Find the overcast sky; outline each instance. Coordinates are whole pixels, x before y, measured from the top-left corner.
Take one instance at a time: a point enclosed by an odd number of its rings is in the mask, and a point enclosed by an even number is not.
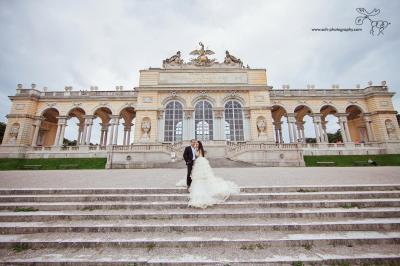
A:
[[[75,1],[10,1],[0,0],[0,117],[0,121],[5,121],[5,115],[9,112],[10,102],[7,96],[15,94],[16,84],[21,83],[29,89],[31,83],[36,83],[39,89],[46,86],[51,90],[63,90],[65,86],[73,86],[74,90],[87,89],[93,84],[101,89],[114,89],[116,85],[123,85],[126,90],[137,86],[139,70],[150,67],[160,67],[162,60],[180,50],[184,58],[189,59],[188,53],[198,46],[199,40],[216,52],[216,58],[222,62],[226,49],[252,67],[267,68],[268,83],[275,88],[281,88],[282,84],[289,84],[291,88],[306,88],[307,84],[314,84],[318,88],[331,88],[331,84],[339,84],[341,88],[355,88],[358,83],[364,88],[369,80],[379,85],[382,80],[386,80],[391,90],[397,92],[394,101],[396,110],[400,110],[400,75],[399,71],[400,31],[399,23],[400,1],[349,1],[345,0],[263,1],[177,1]],[[370,24],[366,21],[361,27],[354,24],[358,7],[364,7],[369,11],[376,7],[382,11],[375,19],[386,20],[391,23],[382,36],[369,35]],[[361,32],[314,32],[310,29],[327,27],[362,28]]]

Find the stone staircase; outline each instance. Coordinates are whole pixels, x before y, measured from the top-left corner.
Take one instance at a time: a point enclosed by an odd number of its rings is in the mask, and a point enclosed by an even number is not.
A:
[[[361,185],[357,186],[243,187],[242,193],[232,197],[225,203],[205,209],[187,208],[188,195],[185,189],[176,188],[128,189],[0,189],[0,265],[141,265],[145,264],[158,265],[256,265],[400,265],[400,185]]]

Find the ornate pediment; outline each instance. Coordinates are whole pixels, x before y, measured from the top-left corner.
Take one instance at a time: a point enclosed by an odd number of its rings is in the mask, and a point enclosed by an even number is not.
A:
[[[191,58],[189,62],[185,62],[181,57],[181,52],[179,51],[174,55],[164,60],[163,61],[163,68],[170,69],[196,68],[198,67],[217,68],[243,68],[243,62],[238,58],[230,54],[229,51],[226,51],[224,60],[221,64],[214,58],[208,57],[215,54],[215,52],[205,47],[203,43],[199,41],[200,48],[194,50],[190,52],[190,55],[194,55],[196,57]]]

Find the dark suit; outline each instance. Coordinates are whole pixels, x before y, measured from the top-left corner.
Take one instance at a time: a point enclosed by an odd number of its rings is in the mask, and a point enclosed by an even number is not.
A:
[[[187,186],[190,187],[192,180],[190,176],[191,176],[191,173],[194,162],[193,157],[192,147],[190,146],[189,146],[185,148],[183,155],[183,157],[186,163],[187,167]]]

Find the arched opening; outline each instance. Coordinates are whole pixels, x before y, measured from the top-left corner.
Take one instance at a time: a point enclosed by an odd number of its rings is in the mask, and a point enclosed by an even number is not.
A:
[[[39,131],[37,142],[37,146],[51,146],[55,144],[56,132],[57,134],[58,120],[59,112],[57,109],[53,108],[47,108],[42,114],[42,115],[44,119],[41,124]]]
[[[183,133],[183,107],[181,103],[175,100],[170,102],[166,105],[165,113],[164,128],[164,141],[169,142],[173,142],[182,141]]]
[[[213,140],[213,119],[212,106],[209,102],[205,100],[200,100],[195,106],[195,138],[201,140]]]
[[[273,124],[274,136],[275,143],[290,143],[288,124],[288,117],[287,112],[283,107],[278,105],[273,105],[271,111],[273,120]]]
[[[321,120],[324,138],[325,142],[332,143],[344,142],[343,141],[342,136],[340,130],[339,120],[337,116],[338,114],[337,109],[334,107],[330,105],[326,105],[322,107],[321,106],[320,112],[322,116],[321,115]]]
[[[83,134],[84,125],[85,117],[84,119],[85,111],[81,108],[72,108],[74,109],[70,110],[67,116],[67,125],[65,130],[65,134],[63,143],[66,145],[71,146],[75,146],[79,145],[80,142]]]
[[[349,131],[351,141],[356,142],[354,143],[367,142],[368,140],[368,136],[367,131],[364,120],[362,118],[362,113],[363,113],[360,107],[356,105],[351,105],[346,108],[347,118],[347,123]]]
[[[95,144],[99,145],[104,146],[110,143],[111,143],[112,139],[111,138],[113,134],[111,134],[112,127],[110,127],[110,121],[112,113],[112,112],[109,108],[105,107],[99,107],[94,113],[93,125],[91,130],[88,130],[88,137],[89,143],[86,144]]]
[[[229,140],[234,141],[242,141],[244,140],[244,136],[243,113],[242,106],[238,101],[234,100],[229,100],[229,101],[225,103],[225,120],[227,124],[228,122],[229,128]],[[228,136],[225,137],[228,139]]]
[[[312,111],[308,106],[302,105],[295,107],[294,113],[295,115],[295,120],[292,132],[293,132],[293,137],[295,142],[312,143],[316,143],[317,141],[316,131],[314,126],[312,114],[313,115]]]
[[[118,126],[118,135],[117,144],[122,145],[130,145],[134,140],[134,134],[131,132],[135,132],[136,116],[136,112],[134,108],[132,107],[127,107],[123,109],[122,109],[120,113],[120,116],[123,121],[120,122]]]

